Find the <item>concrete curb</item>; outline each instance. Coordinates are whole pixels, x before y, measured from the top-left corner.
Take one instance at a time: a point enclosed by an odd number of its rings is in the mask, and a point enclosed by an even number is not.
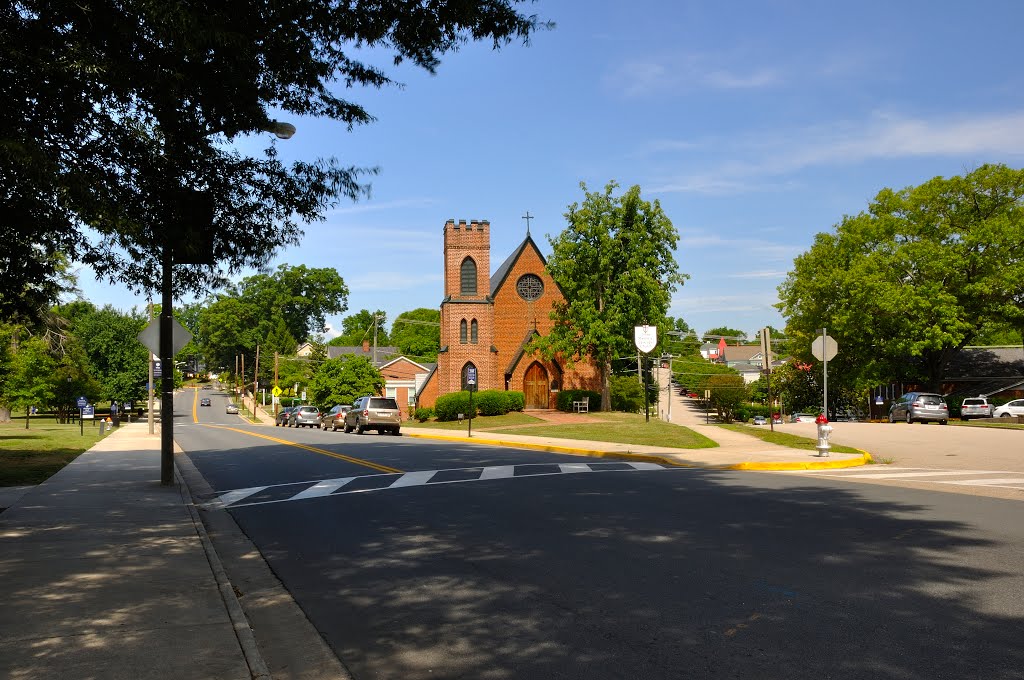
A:
[[[659,463],[676,467],[719,470],[778,471],[812,469],[835,469],[862,466],[873,461],[869,453],[861,451],[861,459],[826,461],[757,462],[755,461],[718,465],[688,462],[684,463],[662,456],[650,454],[598,450],[495,439],[458,437],[412,432],[407,429],[402,434],[410,437],[463,443],[521,448],[573,455],[634,461]],[[679,451],[691,451],[700,449],[682,449]]]
[[[180,484],[179,489],[199,537],[230,619],[237,639],[253,680],[272,680],[272,675],[260,652],[248,620],[203,523],[196,510],[191,491],[178,465],[177,457],[175,457],[175,476]]]

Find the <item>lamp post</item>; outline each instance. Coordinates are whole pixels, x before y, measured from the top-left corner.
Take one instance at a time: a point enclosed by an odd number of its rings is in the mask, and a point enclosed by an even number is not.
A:
[[[159,324],[160,335],[159,340],[160,359],[164,368],[161,380],[161,485],[168,486],[173,485],[173,418],[174,366],[172,330],[173,314],[173,281],[172,270],[174,263],[172,237],[178,235],[171,233],[170,225],[165,225],[161,257],[161,310]],[[289,139],[295,134],[296,128],[292,124],[274,120],[263,131],[271,132],[280,139]],[[173,206],[180,213],[187,209],[202,210],[202,205],[185,205],[182,199]],[[179,264],[188,264],[188,258],[180,259]],[[211,218],[212,220],[212,205],[210,205]],[[182,193],[178,197],[182,197],[186,194]]]

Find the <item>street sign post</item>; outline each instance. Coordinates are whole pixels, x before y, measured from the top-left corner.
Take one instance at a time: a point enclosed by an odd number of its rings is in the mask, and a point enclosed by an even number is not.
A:
[[[634,336],[635,344],[639,351],[647,355],[657,346],[657,326],[642,325],[634,327]],[[649,423],[650,417],[649,400],[646,370],[645,372],[644,367],[640,367],[645,400],[645,420]]]
[[[827,363],[837,355],[838,351],[838,346],[834,338],[828,335],[824,327],[819,330],[819,335],[812,344],[812,354],[818,359],[823,362],[823,387],[824,415],[828,418],[827,381]]]
[[[760,336],[762,360],[762,369],[767,383],[767,387],[769,408],[773,410],[774,404],[771,389],[771,366],[772,364],[770,330],[766,327],[760,330]],[[769,417],[770,430],[774,433],[774,418]]]
[[[83,395],[78,397],[76,401],[77,406],[80,411],[79,423],[80,421],[80,436],[84,436],[83,411],[88,404],[87,398]]]
[[[470,366],[466,368],[466,379],[469,396],[469,404],[468,437],[471,437],[473,415],[475,413],[473,405],[473,392],[475,391],[477,380],[477,371],[476,367]]]

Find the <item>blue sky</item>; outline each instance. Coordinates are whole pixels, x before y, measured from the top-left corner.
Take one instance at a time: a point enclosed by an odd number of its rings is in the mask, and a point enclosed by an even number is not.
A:
[[[378,121],[348,132],[342,124],[291,118],[299,132],[278,147],[286,160],[334,156],[347,165],[381,167],[369,199],[330,210],[324,223],[308,225],[302,245],[280,252],[274,263],[337,268],[350,288],[349,311],[383,309],[391,322],[402,310],[438,306],[443,296],[441,234],[446,218],[490,220],[492,233],[492,271],[524,239],[526,211],[533,215],[531,231],[544,252],[551,253],[546,237],[562,231],[567,205],[582,200],[581,181],[597,191],[612,179],[624,187],[639,184],[647,200],[658,200],[680,234],[676,260],[690,279],[674,295],[670,312],[699,331],[726,325],[753,334],[764,325],[785,326],[776,309],[777,287],[817,232],[828,231],[845,215],[860,212],[881,188],[915,185],[937,175],[957,175],[991,161],[1019,167],[1024,163],[1024,76],[1018,58],[1024,3],[1006,0],[829,3],[792,0],[731,2],[541,0],[527,9],[558,24],[554,30],[537,33],[529,47],[514,44],[496,52],[484,45],[470,45],[444,59],[435,77],[405,66],[391,72],[404,89],[349,91]],[[86,298],[124,308],[145,303],[82,272],[80,284]],[[337,328],[343,315],[328,320]]]

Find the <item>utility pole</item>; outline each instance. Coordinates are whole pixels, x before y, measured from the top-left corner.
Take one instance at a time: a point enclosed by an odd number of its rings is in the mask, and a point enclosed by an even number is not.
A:
[[[278,383],[278,377],[279,353],[275,350],[274,363],[274,386],[277,387]],[[278,411],[278,398],[272,395],[272,399],[274,408],[275,424]]]
[[[244,376],[245,372],[244,359],[244,353],[241,356],[241,375],[240,380],[241,390],[241,394],[240,396],[243,407],[244,407],[244,401],[245,381]]]
[[[254,367],[253,397],[253,408],[252,412],[254,421],[256,420],[256,397],[258,390],[258,380],[259,358],[259,346],[257,343],[256,351],[256,355]]]

